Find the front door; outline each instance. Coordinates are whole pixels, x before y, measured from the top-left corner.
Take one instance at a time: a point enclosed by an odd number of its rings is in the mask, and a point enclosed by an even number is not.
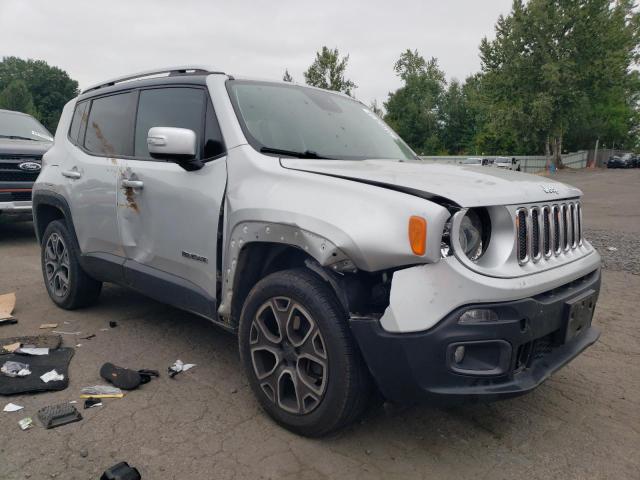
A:
[[[226,183],[226,157],[220,131],[206,89],[192,86],[180,86],[140,90],[136,122],[133,158],[125,160],[118,179],[118,224],[123,248],[126,256],[125,273],[127,281],[133,288],[160,300],[215,319],[218,230],[221,209]],[[204,167],[196,171],[187,171],[174,162],[155,160],[150,157],[147,148],[147,134],[151,127],[179,127],[195,131],[200,147],[198,157],[204,161]]]

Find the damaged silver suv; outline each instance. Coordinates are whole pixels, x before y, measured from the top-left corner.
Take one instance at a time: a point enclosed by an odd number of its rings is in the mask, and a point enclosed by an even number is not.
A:
[[[110,80],[85,90],[65,107],[52,148],[44,157],[42,171],[34,187],[33,205],[45,286],[54,303],[69,310],[96,302],[103,282],[113,282],[201,316],[237,335],[242,365],[261,406],[281,425],[304,436],[320,436],[348,424],[362,413],[371,397],[400,402],[451,402],[493,400],[529,392],[597,340],[599,332],[591,323],[600,285],[600,256],[584,238],[580,190],[548,179],[507,170],[425,163],[379,118],[360,102],[344,95],[300,85],[246,79],[198,66],[173,68]]]

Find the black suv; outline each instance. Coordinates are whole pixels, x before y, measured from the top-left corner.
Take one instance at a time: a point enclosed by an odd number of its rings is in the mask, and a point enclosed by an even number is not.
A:
[[[29,115],[18,112],[6,110],[0,110],[0,214],[11,213],[31,213],[32,186],[41,169],[42,155],[52,146],[53,136],[36,119]]]

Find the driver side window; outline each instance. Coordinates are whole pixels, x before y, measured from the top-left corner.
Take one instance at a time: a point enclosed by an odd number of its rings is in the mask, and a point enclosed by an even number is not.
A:
[[[134,156],[138,158],[151,159],[147,145],[147,136],[150,128],[157,127],[175,127],[193,130],[196,134],[198,145],[202,145],[204,116],[206,106],[205,99],[205,91],[199,88],[180,87],[146,89],[140,92],[135,133]],[[198,149],[196,159],[202,159],[201,149]]]

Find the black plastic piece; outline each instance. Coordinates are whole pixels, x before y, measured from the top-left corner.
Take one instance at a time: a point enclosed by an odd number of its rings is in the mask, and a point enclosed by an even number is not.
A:
[[[100,480],[140,480],[141,476],[139,472],[136,468],[132,467],[126,462],[121,462],[109,468],[104,472],[100,478]]]
[[[81,415],[74,406],[68,403],[60,403],[62,404],[53,405],[44,407],[38,411],[37,416],[44,427],[48,429],[83,420]]]

